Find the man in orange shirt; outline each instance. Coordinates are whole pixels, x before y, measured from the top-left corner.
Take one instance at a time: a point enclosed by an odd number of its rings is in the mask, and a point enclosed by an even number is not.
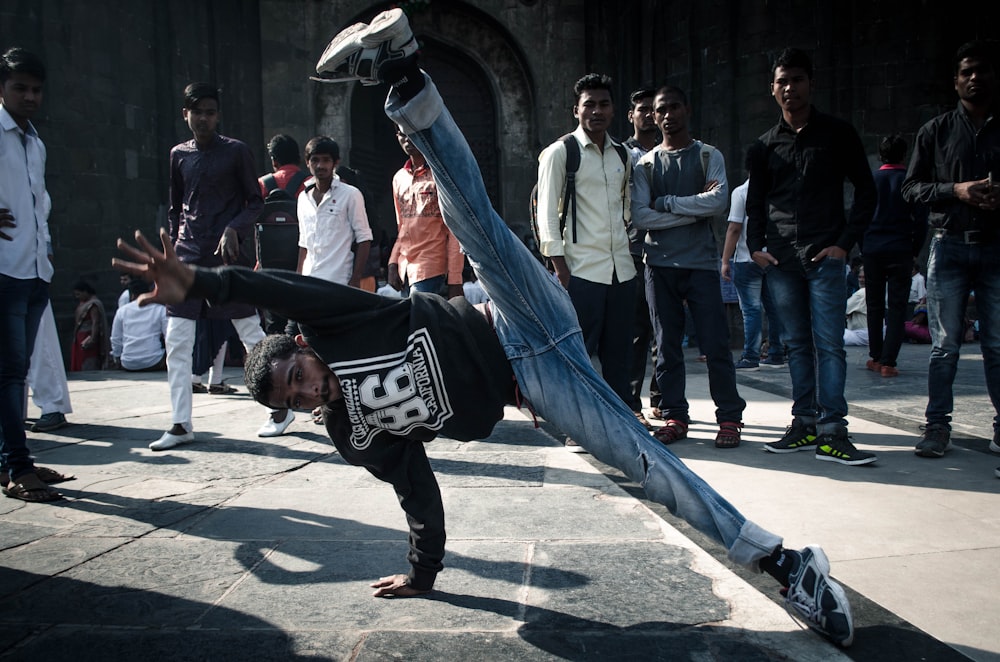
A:
[[[445,225],[438,205],[437,188],[423,155],[403,133],[397,129],[397,138],[402,149],[410,158],[392,179],[393,195],[398,227],[398,236],[391,253],[388,266],[388,284],[408,297],[411,288],[419,292],[444,294],[446,284],[448,298],[462,295],[464,257],[458,242]]]

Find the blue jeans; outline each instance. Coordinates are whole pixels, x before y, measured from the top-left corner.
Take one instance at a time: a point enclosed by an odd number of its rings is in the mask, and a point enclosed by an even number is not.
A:
[[[496,329],[524,396],[542,416],[578,441],[599,460],[615,466],[644,487],[648,496],[726,546],[731,560],[757,569],[757,561],[774,551],[782,540],[749,521],[663,445],[655,441],[630,410],[593,368],[568,294],[539,263],[492,208],[477,164],[462,134],[451,117],[429,77],[424,90],[404,105],[393,90],[386,102],[386,114],[404,130],[425,157],[435,177],[443,219],[462,246],[492,302]]]
[[[927,423],[950,424],[953,407],[953,382],[957,369],[960,350],[965,331],[965,312],[970,292],[974,291],[980,326],[980,341],[988,394],[995,411],[1000,412],[1000,249],[997,243],[968,245],[951,237],[936,237],[932,241],[929,252],[927,283],[928,322],[932,343],[928,374],[928,402],[925,414]],[[1000,425],[1000,413],[994,417],[994,427]]]
[[[706,357],[711,395],[716,407],[717,422],[741,422],[746,403],[738,394],[735,379],[735,370],[729,346],[728,323],[719,285],[719,273],[714,270],[686,269],[648,266],[645,272],[647,293],[658,351],[655,368],[655,373],[660,392],[660,407],[664,418],[690,422],[689,406],[685,396],[686,378],[682,345],[685,328],[684,301],[690,311],[699,341],[699,347]]]
[[[805,271],[800,270],[788,271],[772,267],[766,270],[767,281],[784,329],[783,340],[787,348],[793,399],[792,415],[804,422],[815,423],[820,434],[829,433],[846,426],[847,402],[844,394],[846,375],[846,355],[843,342],[846,314],[845,260],[826,257],[815,267]]]
[[[48,283],[38,278],[22,280],[0,274],[0,468],[9,472],[12,480],[35,470],[28,450],[24,428],[25,382],[39,324],[42,315],[48,303]]]
[[[759,363],[762,337],[762,312],[767,315],[768,327],[768,358],[779,362],[784,361],[784,348],[781,340],[782,326],[764,276],[764,270],[753,261],[733,262],[733,281],[738,293],[744,328],[744,350],[741,358],[754,363]]]

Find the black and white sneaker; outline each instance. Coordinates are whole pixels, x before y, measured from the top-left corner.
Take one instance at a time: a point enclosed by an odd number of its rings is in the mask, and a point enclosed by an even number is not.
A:
[[[829,576],[830,565],[827,557],[819,546],[811,545],[801,550],[791,550],[796,556],[790,576],[790,584],[785,595],[786,607],[789,612],[840,646],[847,647],[853,643],[854,629],[850,606],[844,588]]]
[[[406,16],[401,9],[397,8],[380,13],[369,24],[357,23],[341,31],[331,40],[317,64],[316,69],[318,76],[310,79],[322,82],[343,82],[359,80],[364,85],[375,85],[385,82],[380,74],[384,65],[402,60],[418,52],[417,42],[410,29]]]

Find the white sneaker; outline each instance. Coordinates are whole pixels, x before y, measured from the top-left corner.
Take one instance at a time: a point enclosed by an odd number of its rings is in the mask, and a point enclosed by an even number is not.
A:
[[[274,421],[273,417],[269,416],[265,424],[257,432],[257,437],[272,437],[281,436],[295,419],[293,410],[287,410],[285,418],[282,422],[278,422]]]
[[[801,550],[785,550],[796,551],[797,557],[790,576],[790,585],[786,594],[786,606],[789,612],[801,619],[810,627],[823,634],[842,647],[849,647],[853,641],[854,629],[849,601],[842,586],[829,576],[830,564],[822,549],[814,545],[810,545]]]
[[[369,25],[358,23],[348,27],[335,36],[327,46],[316,67],[318,76],[311,79],[323,82],[342,82],[358,80],[364,85],[375,85],[383,82],[380,75],[383,64],[404,59],[417,52],[417,43],[411,31],[406,17],[402,10],[397,8],[383,12],[376,16]]]
[[[194,435],[193,431],[186,432],[182,435],[178,435],[172,434],[168,431],[163,434],[159,439],[149,444],[149,448],[154,451],[159,451],[166,450],[185,443],[189,443],[194,441]]]

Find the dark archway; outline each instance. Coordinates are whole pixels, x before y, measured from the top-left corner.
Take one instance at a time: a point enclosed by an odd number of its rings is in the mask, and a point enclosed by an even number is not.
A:
[[[496,207],[501,197],[499,174],[499,149],[497,141],[497,103],[485,71],[459,51],[432,39],[421,39],[421,66],[431,73],[453,116],[465,135],[480,166],[488,194]],[[351,146],[348,161],[352,167],[362,172],[369,191],[369,213],[374,228],[382,229],[389,237],[396,236],[395,219],[391,196],[391,179],[406,159],[396,141],[392,124],[383,113],[385,87],[370,88],[358,86],[351,97]]]

